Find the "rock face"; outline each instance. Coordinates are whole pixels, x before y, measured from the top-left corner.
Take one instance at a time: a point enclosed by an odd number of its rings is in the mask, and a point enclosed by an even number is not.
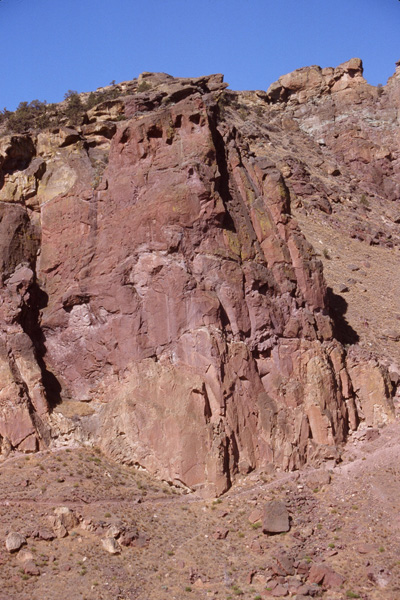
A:
[[[386,381],[376,363],[354,352],[350,364],[341,343],[335,338],[321,265],[291,215],[291,195],[299,193],[274,148],[268,151],[268,136],[258,123],[239,122],[231,96],[219,75],[180,81],[163,74],[144,74],[133,84],[132,93],[89,110],[81,127],[64,126],[48,131],[4,137],[1,142],[0,245],[2,272],[0,311],[0,433],[3,446],[32,451],[63,433],[92,441],[118,460],[140,466],[169,481],[204,490],[208,495],[224,493],[236,475],[257,468],[297,469],[306,462],[338,457],[338,447],[363,418],[375,425],[392,417]],[[268,113],[296,95],[306,101],[313,93],[325,94],[327,74],[316,68],[285,77],[266,94],[241,96],[249,111],[258,101]],[[349,62],[339,82],[361,79],[359,62]],[[261,152],[254,151],[255,139],[262,135]],[[90,410],[64,409],[90,403]],[[370,402],[380,410],[364,408]]]

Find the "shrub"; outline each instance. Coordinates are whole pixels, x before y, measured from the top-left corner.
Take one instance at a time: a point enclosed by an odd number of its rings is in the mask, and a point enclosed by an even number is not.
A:
[[[47,104],[36,99],[30,102],[20,102],[15,112],[10,112],[5,109],[4,108],[2,120],[7,119],[7,127],[9,131],[19,133],[32,129],[46,127],[50,121],[47,112]]]
[[[85,104],[86,111],[97,105],[98,104],[98,100],[94,92],[91,92]]]
[[[150,90],[152,86],[147,82],[146,81],[142,81],[138,86],[137,88],[137,92],[141,93]]]
[[[69,90],[64,97],[68,102],[67,107],[65,111],[66,115],[73,124],[77,124],[80,118],[84,111],[84,107],[82,103],[81,99],[77,91]]]

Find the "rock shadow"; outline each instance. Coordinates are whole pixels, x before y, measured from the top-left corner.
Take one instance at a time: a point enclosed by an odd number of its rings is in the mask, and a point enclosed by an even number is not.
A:
[[[43,385],[50,412],[61,402],[61,385],[53,373],[48,370],[45,360],[45,355],[47,351],[45,343],[45,337],[40,324],[40,311],[48,305],[48,294],[42,290],[35,281],[30,288],[30,296],[29,303],[23,307],[21,318],[21,325],[26,334],[29,336],[35,349],[36,359],[41,370]]]
[[[360,341],[359,335],[350,325],[345,317],[346,311],[347,313],[348,304],[343,297],[333,292],[332,288],[328,287],[327,290],[327,297],[329,312],[333,322],[333,332],[336,339],[344,345],[347,344],[354,344]]]

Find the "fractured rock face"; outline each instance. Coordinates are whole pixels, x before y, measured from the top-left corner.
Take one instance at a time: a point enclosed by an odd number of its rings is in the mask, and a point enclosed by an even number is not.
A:
[[[103,449],[119,459],[136,462],[163,477],[195,488],[211,480],[217,494],[227,489],[239,462],[248,469],[271,462],[290,469],[300,466],[315,449],[307,447],[311,434],[317,446],[331,447],[344,438],[345,417],[335,395],[336,383],[323,339],[332,337],[328,315],[324,314],[325,290],[320,264],[290,217],[289,194],[280,173],[267,162],[247,160],[235,135],[225,126],[218,129],[214,105],[208,106],[201,97],[192,96],[169,108],[130,122],[119,129],[111,144],[108,166],[104,173],[108,188],[95,193],[86,203],[76,196],[61,198],[42,209],[43,234],[39,270],[45,289],[51,292],[42,319],[49,363],[70,398],[101,401],[99,436]],[[61,254],[67,246],[72,260],[65,262]],[[79,247],[72,242],[80,235]],[[89,218],[85,230],[81,223]]]
[[[37,228],[29,218],[27,212],[23,207],[0,202],[0,264],[1,268],[0,299],[0,447],[2,453],[16,447],[23,451],[32,452],[47,439],[46,419],[48,410],[42,379],[42,373],[38,363],[38,356],[31,339],[25,331],[35,324],[35,312],[30,310],[32,297],[36,295],[35,275],[31,268],[38,248],[39,236]],[[26,316],[26,330],[23,325]]]
[[[269,156],[254,154],[236,126],[224,115],[219,101],[225,87],[221,75],[180,81],[163,74],[145,74],[136,93],[93,109],[79,131],[63,128],[38,135],[28,158],[12,163],[4,177],[14,191],[7,200],[9,242],[18,250],[11,254],[4,243],[2,299],[4,307],[4,387],[7,391],[0,423],[0,434],[14,446],[45,441],[48,404],[75,402],[91,402],[92,410],[75,415],[83,433],[116,459],[143,467],[164,479],[215,495],[227,490],[238,471],[245,473],[256,467],[294,469],[309,461],[335,457],[349,427],[356,428],[359,420],[353,387],[360,398],[364,396],[354,370],[350,380],[343,347],[333,336],[321,264],[291,216],[291,197],[283,172]],[[15,217],[15,197],[29,184],[34,191]],[[29,242],[28,230],[40,227],[40,247]],[[38,166],[26,173],[36,153],[46,165]],[[13,218],[25,223],[16,238]],[[20,343],[9,341],[12,327]],[[382,410],[391,413],[382,395]]]

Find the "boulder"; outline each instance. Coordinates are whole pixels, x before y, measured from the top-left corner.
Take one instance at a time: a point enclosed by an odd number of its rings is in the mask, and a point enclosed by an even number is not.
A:
[[[41,572],[40,571],[39,567],[35,564],[34,560],[29,560],[24,563],[23,567],[23,571],[26,575],[35,576],[39,576]]]
[[[252,510],[252,512],[248,515],[248,519],[251,524],[253,524],[262,520],[263,515],[263,511],[262,508],[257,507]]]
[[[7,551],[11,553],[16,552],[25,544],[26,544],[26,539],[23,535],[18,532],[11,532],[7,535],[5,543]]]
[[[54,509],[54,516],[52,515],[49,516],[49,521],[53,529],[54,533],[57,538],[63,538],[67,536],[69,531],[75,527],[79,524],[79,520],[74,512],[67,507],[63,506]]]
[[[263,515],[262,528],[264,533],[273,534],[286,532],[290,530],[289,514],[284,502],[277,500],[272,500],[265,504]]]
[[[316,563],[311,566],[308,577],[308,581],[312,584],[313,583],[323,585],[327,588],[336,588],[341,586],[345,581],[343,577],[337,573],[330,567],[322,563]]]
[[[54,513],[58,519],[61,524],[69,531],[75,527],[79,524],[79,520],[74,511],[65,506],[61,506],[54,509]]]
[[[331,480],[331,476],[329,472],[325,469],[319,469],[307,474],[306,479],[306,483],[308,487],[312,489],[319,488],[325,485],[329,485]]]
[[[54,538],[54,533],[45,527],[40,527],[37,533],[37,535],[38,539],[48,541],[52,541]]]
[[[101,540],[104,550],[111,554],[120,554],[121,550],[121,548],[117,541],[116,541],[114,537],[106,537]]]
[[[134,544],[139,538],[139,533],[136,527],[127,527],[121,535],[119,539],[120,544],[123,546],[129,546],[134,545]]]
[[[17,557],[17,561],[20,563],[24,563],[30,561],[34,561],[34,555],[30,550],[26,549],[21,549],[18,553]]]

